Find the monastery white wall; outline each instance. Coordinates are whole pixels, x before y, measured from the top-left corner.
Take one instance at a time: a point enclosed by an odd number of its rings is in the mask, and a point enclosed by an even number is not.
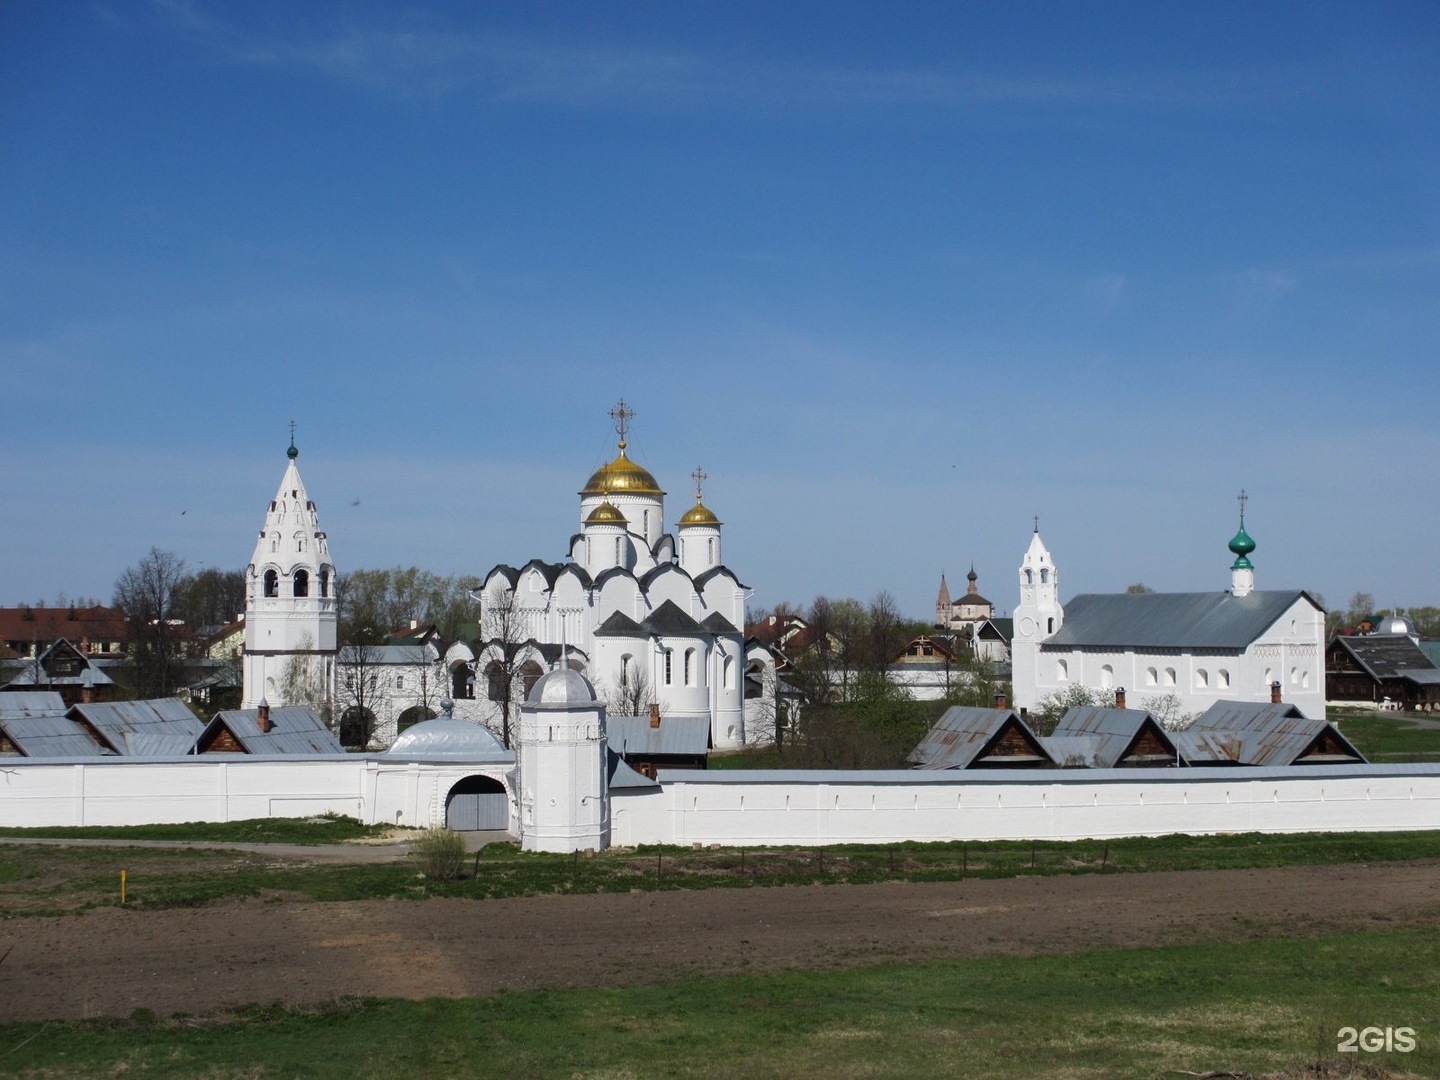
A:
[[[215,822],[271,817],[305,817],[329,812],[354,817],[368,824],[386,823],[420,827],[445,824],[446,795],[463,776],[488,775],[507,783],[513,765],[390,761],[357,755],[305,759],[252,757],[221,760],[129,759],[57,763],[50,761],[7,761],[0,775],[0,825],[12,827],[125,825],[200,821]]]
[[[615,792],[611,812],[612,842],[619,847],[643,844],[810,845],[1004,839],[1064,840],[1187,833],[1411,830],[1440,828],[1440,765],[1295,767],[1290,769],[1087,770],[1058,777],[1055,772],[1026,770],[1006,773],[886,771],[824,774],[824,778],[806,779],[794,773],[660,771],[661,789]]]

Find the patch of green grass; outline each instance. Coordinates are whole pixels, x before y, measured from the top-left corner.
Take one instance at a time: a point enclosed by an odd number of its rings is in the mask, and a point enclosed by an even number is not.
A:
[[[212,1017],[160,1019],[142,1008],[127,1020],[0,1026],[0,1074],[67,1079],[90,1076],[387,1078],[436,1077],[584,1078],[588,1080],[824,1076],[841,1078],[1154,1078],[1184,1071],[1299,1075],[1310,1066],[1365,1066],[1370,1076],[1440,1075],[1440,940],[1431,930],[1399,930],[1225,944],[1081,952],[1062,956],[1009,957],[688,981],[657,987],[504,993],[488,999],[335,1002],[312,1010],[255,1007]],[[1414,1053],[1337,1054],[1340,1027],[1413,1027],[1418,1044]]]
[[[68,839],[162,840],[216,843],[255,843],[336,844],[351,840],[383,836],[392,830],[391,826],[362,824],[353,818],[326,815],[307,819],[285,818],[268,818],[222,823],[191,822],[186,823],[107,827],[95,826],[23,828],[0,827],[0,837]]]
[[[1186,836],[1069,842],[999,841],[836,846],[827,848],[665,848],[613,849],[593,857],[522,853],[512,844],[497,844],[464,859],[458,880],[436,880],[417,862],[315,864],[260,854],[200,848],[179,850],[113,847],[0,846],[0,916],[59,914],[118,903],[118,870],[128,870],[128,905],[138,908],[195,906],[230,898],[268,897],[325,901],[451,897],[481,900],[517,896],[816,884],[867,884],[888,881],[942,881],[1034,875],[1228,869],[1440,859],[1440,832],[1401,833]]]
[[[1342,733],[1368,758],[1376,763],[1433,762],[1440,760],[1440,729],[1417,727],[1413,719],[1397,714],[1358,713],[1348,714],[1331,710],[1331,718]]]

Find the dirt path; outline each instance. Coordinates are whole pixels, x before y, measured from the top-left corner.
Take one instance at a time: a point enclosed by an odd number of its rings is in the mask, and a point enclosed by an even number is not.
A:
[[[480,902],[447,900],[269,904],[251,901],[153,913],[104,909],[73,917],[0,922],[0,1020],[126,1015],[140,1006],[164,1015],[259,1002],[312,1003],[346,995],[422,997],[487,995],[502,988],[653,984],[692,974],[818,968],[868,962],[1244,938],[1414,923],[1440,927],[1440,862],[1363,866],[1034,878],[950,883],[776,888],[547,897]]]

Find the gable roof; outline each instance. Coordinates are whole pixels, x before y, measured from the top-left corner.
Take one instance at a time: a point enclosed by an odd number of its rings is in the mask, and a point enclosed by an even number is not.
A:
[[[647,617],[641,625],[644,630],[652,634],[663,636],[679,635],[690,636],[707,636],[707,631],[700,623],[684,611],[673,600],[666,600]]]
[[[1053,758],[1013,710],[960,706],[952,706],[939,719],[906,760],[923,769],[960,769],[973,767],[977,764],[1048,766],[1055,764]]]
[[[67,708],[60,693],[53,691],[0,691],[0,720],[40,716],[62,716],[67,712]]]
[[[1345,650],[1365,672],[1376,680],[1398,678],[1414,672],[1435,670],[1436,666],[1428,654],[1409,636],[1401,634],[1338,636],[1332,639],[1331,646]]]
[[[224,730],[228,730],[245,754],[342,754],[346,752],[339,740],[316,712],[308,707],[287,706],[270,708],[271,729],[267,732],[260,729],[257,709],[225,710],[217,713],[194,743],[196,752],[201,753]]]
[[[680,756],[704,756],[709,748],[710,724],[708,717],[664,717],[659,727],[651,727],[649,716],[608,716],[606,722],[607,744],[619,754],[633,756],[675,755]]]
[[[1058,760],[1064,760],[1051,744],[1054,739],[1084,739],[1088,745],[1088,760],[1097,768],[1115,767],[1132,755],[1135,746],[1147,733],[1165,749],[1165,764],[1174,764],[1179,760],[1175,743],[1151,713],[1145,710],[1093,707],[1079,707],[1068,710],[1058,723],[1050,740],[1041,740]],[[1067,752],[1076,752],[1072,746]]]
[[[113,680],[79,648],[65,638],[58,638],[34,659],[27,659],[18,669],[5,687],[36,686],[113,686]],[[73,665],[74,674],[61,674],[64,670]]]
[[[72,706],[69,715],[83,724],[115,752],[123,755],[154,754],[185,754],[205,727],[181,700],[172,697],[146,700],[79,704]]]
[[[1304,590],[1258,590],[1241,597],[1229,593],[1081,594],[1065,606],[1065,620],[1060,630],[1041,644],[1044,650],[1089,646],[1152,648],[1217,648],[1241,651],[1264,634],[1297,601],[1305,599],[1321,611],[1320,607]]]
[[[106,753],[101,746],[82,726],[62,713],[34,713],[21,715],[10,715],[0,718],[0,734],[8,738],[22,756],[35,758],[52,757],[91,757]]]
[[[1333,725],[1323,720],[1311,719],[1295,706],[1281,703],[1220,700],[1202,713],[1187,730],[1178,734],[1176,740],[1182,755],[1188,762],[1200,764],[1229,761],[1258,766],[1292,765],[1304,759],[1313,763],[1348,762],[1366,760]]]

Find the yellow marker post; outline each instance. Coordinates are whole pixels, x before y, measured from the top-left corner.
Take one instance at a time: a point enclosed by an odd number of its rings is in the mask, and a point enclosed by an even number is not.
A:
[[[119,874],[120,882],[120,902],[122,906],[126,903],[127,870],[121,869]]]

